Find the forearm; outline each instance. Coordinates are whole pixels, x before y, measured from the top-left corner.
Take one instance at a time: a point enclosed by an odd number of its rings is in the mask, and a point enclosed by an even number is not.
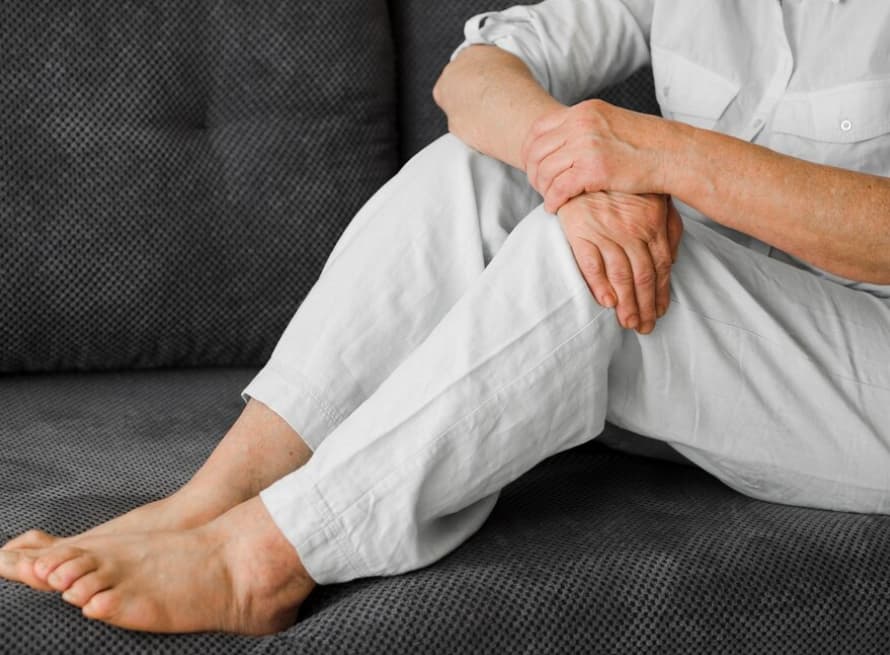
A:
[[[522,170],[524,166],[520,154],[522,143],[533,122],[540,116],[561,106],[535,79],[520,58],[494,46],[474,45],[465,49],[445,67],[433,90],[434,100],[447,115],[449,131],[477,150]]]
[[[890,179],[802,161],[722,134],[665,121],[660,139],[664,145],[664,190],[722,224],[755,237],[813,265],[843,277],[871,283],[890,284]]]

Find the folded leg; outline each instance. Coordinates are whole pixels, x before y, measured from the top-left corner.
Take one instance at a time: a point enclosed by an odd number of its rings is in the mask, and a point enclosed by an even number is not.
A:
[[[557,220],[539,207],[522,220],[490,263],[417,348],[321,444],[310,463],[261,492],[262,500],[314,579],[322,583],[406,571],[433,562],[465,540],[487,518],[501,488],[546,457],[598,435],[606,419],[672,443],[675,448],[740,491],[771,501],[857,511],[890,512],[890,372],[890,345],[881,337],[890,321],[890,308],[877,298],[845,288],[749,250],[699,224],[689,224],[672,277],[672,307],[650,336],[619,329],[612,311],[597,306],[581,278]]]
[[[341,421],[349,415],[427,335],[481,272],[517,222],[541,201],[521,171],[476,151],[451,134],[445,134],[418,153],[364,205],[339,239],[318,280],[286,328],[268,363],[244,391],[244,396],[257,398],[287,421],[314,450]]]

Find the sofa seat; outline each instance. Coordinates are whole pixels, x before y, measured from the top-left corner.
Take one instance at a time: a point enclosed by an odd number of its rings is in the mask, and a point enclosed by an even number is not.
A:
[[[303,607],[301,621],[282,633],[262,638],[214,634],[163,636],[125,631],[87,620],[58,597],[0,580],[0,653],[458,653],[793,653],[824,652],[825,640],[846,634],[845,645],[834,653],[887,653],[890,635],[890,516],[860,515],[769,504],[742,496],[699,468],[615,451],[596,440],[550,458],[507,487],[483,529],[450,555],[428,568],[389,578],[374,578],[318,588]],[[109,373],[8,376],[0,378],[4,418],[0,425],[0,541],[33,526],[68,535],[172,491],[191,476],[241,409],[240,393],[254,369],[200,369]]]

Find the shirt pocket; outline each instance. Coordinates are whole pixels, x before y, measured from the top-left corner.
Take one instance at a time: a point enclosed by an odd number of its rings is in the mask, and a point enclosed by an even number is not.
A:
[[[652,45],[652,64],[656,95],[664,117],[686,123],[701,128],[712,129],[738,94],[741,84],[683,56],[673,51]]]
[[[890,133],[890,78],[853,83],[812,92],[787,94],[777,106],[772,122],[773,133],[787,134],[826,143],[850,144],[868,140]]]

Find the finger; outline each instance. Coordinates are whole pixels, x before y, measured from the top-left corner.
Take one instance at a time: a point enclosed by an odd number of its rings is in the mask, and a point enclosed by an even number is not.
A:
[[[557,128],[563,124],[567,118],[565,110],[556,111],[550,112],[536,119],[531,125],[525,136],[520,150],[520,154],[523,162],[527,162],[532,144],[541,136]]]
[[[666,220],[662,225],[658,235],[648,245],[650,256],[653,263],[655,274],[655,302],[656,318],[659,318],[665,314],[670,301],[669,292],[669,278],[673,260],[667,230]]]
[[[633,272],[630,262],[624,249],[613,241],[606,239],[598,240],[596,245],[600,250],[606,269],[606,274],[610,284],[615,291],[617,297],[616,314],[619,324],[625,328],[634,329],[639,326],[639,312],[636,301],[633,280]]]
[[[667,229],[668,237],[671,249],[672,262],[676,262],[680,243],[684,229],[682,219],[669,197],[668,202]]]
[[[625,244],[621,244],[624,248],[632,268],[634,289],[639,315],[639,324],[636,329],[642,334],[649,334],[655,326],[656,317],[656,276],[654,264],[648,247],[644,242],[637,240],[632,240]]]
[[[530,184],[537,190],[539,189],[538,182],[540,171],[540,164],[545,158],[557,151],[564,146],[566,142],[565,135],[560,131],[556,132],[552,131],[539,136],[530,146],[525,160],[526,166],[526,173]]]
[[[540,187],[539,192],[544,197],[545,209],[552,212],[577,195],[605,190],[607,174],[603,160],[598,151],[591,147],[583,148],[565,147],[547,157],[539,164],[538,177]]]
[[[596,301],[602,306],[610,308],[615,307],[617,300],[615,293],[606,275],[606,269],[599,248],[591,242],[583,239],[573,239],[571,244],[572,251],[579,269]]]
[[[564,148],[551,154],[539,163],[537,172],[538,192],[543,196],[546,211],[554,212],[570,199],[586,191],[580,171],[576,166],[576,159],[573,153]]]
[[[556,129],[562,125],[569,117],[568,108],[557,111],[551,111],[536,119],[532,125],[531,132],[534,138],[538,137],[546,132]]]

